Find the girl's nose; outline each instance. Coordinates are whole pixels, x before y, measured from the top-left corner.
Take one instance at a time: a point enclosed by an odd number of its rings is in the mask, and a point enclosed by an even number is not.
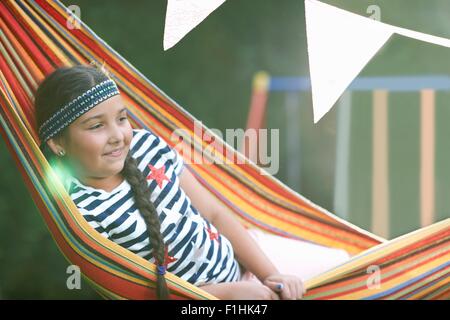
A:
[[[124,139],[124,134],[120,127],[117,125],[112,125],[109,133],[109,143],[112,144],[116,144],[120,142]]]

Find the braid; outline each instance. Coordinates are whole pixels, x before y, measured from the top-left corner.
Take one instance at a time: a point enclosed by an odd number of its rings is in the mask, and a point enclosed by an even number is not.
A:
[[[136,160],[128,153],[122,172],[124,177],[130,185],[133,193],[135,202],[138,209],[146,224],[150,240],[153,250],[153,254],[158,265],[164,264],[165,246],[160,230],[160,223],[156,209],[150,198],[151,192],[143,173],[138,168]],[[168,299],[169,293],[164,275],[157,271],[157,295],[158,299],[164,300]]]

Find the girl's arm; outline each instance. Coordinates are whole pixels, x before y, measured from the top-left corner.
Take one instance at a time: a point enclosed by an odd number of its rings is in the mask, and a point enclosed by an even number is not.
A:
[[[275,291],[278,284],[282,283],[284,288],[280,295],[282,299],[296,299],[301,297],[305,291],[301,282],[297,277],[280,274],[277,269],[242,225],[234,216],[233,212],[225,206],[219,201],[204,187],[200,183],[186,167],[182,172],[180,176],[180,184],[182,188],[187,194],[195,208],[197,208],[202,216],[215,226],[232,244],[237,260],[247,269],[253,273],[265,286]],[[228,290],[230,285],[223,285],[223,287],[215,288],[204,288],[215,290]],[[242,287],[246,290],[250,288]]]
[[[200,214],[217,228],[232,244],[237,259],[244,267],[252,272],[262,283],[268,276],[279,273],[276,268],[263,252],[239,221],[234,217],[232,212],[218,201],[206,188],[204,188],[186,167],[180,175],[180,183],[182,188],[190,198],[195,208],[199,210]]]
[[[242,281],[240,282],[227,282],[207,285],[201,286],[201,288],[211,294],[220,299],[225,300],[279,300],[278,295],[269,288],[259,283],[250,281]]]

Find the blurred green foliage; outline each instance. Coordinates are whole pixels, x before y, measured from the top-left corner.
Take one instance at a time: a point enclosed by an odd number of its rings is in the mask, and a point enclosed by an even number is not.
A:
[[[165,53],[162,48],[166,1],[122,0],[63,0],[64,5],[77,4],[81,10],[81,19],[114,49],[185,109],[209,127],[221,130],[245,127],[250,99],[252,77],[257,71],[264,70],[275,76],[289,76],[308,75],[303,0],[263,0],[228,1],[173,48]],[[0,258],[0,298],[81,299],[95,299],[99,296],[83,281],[81,290],[67,290],[66,285],[68,263],[60,253],[43,222],[3,141],[0,141]],[[335,124],[336,108],[316,125],[312,124],[311,98],[307,95],[301,98],[302,106],[299,124],[302,128],[301,193],[316,203],[332,211],[333,201],[336,128]],[[417,109],[411,117],[401,117],[417,108],[415,101],[400,100],[400,107],[389,111],[392,116],[390,124],[393,132],[400,131],[392,140],[392,152],[406,153],[411,165],[405,166],[394,158],[394,165],[401,169],[401,174],[393,183],[397,200],[390,208],[394,212],[392,237],[418,228],[417,221],[408,222],[408,213],[418,214],[417,201],[412,201],[417,191],[402,187],[417,182]],[[359,0],[323,1],[365,16],[368,6],[375,4],[381,8],[381,21],[416,30],[450,38],[450,2],[443,0],[426,1],[420,0],[373,1]],[[449,74],[450,66],[447,62],[450,50],[395,36],[363,71],[362,75],[390,75]],[[352,160],[354,201],[351,207],[350,221],[366,229],[371,227],[367,212],[370,208],[370,124],[371,104],[363,98],[357,98],[352,130],[357,133],[352,141],[356,155]],[[442,148],[438,149],[437,168],[438,218],[448,217],[450,171],[446,169],[450,159],[447,137],[449,133],[447,122],[450,117],[449,110],[441,99],[437,108],[437,139]],[[269,96],[267,127],[280,129],[280,170],[276,177],[286,182],[286,139],[284,106],[285,98],[282,94],[273,94]]]

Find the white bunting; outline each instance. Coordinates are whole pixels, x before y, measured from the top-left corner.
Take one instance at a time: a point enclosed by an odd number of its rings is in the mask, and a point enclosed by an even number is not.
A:
[[[309,63],[313,104],[314,123],[318,122],[333,106],[345,90],[378,51],[394,33],[419,40],[443,46],[450,47],[450,40],[390,25],[355,14],[315,0],[305,0],[305,8]]]
[[[224,0],[168,0],[166,15],[163,46],[164,50],[168,50],[176,44],[187,34],[211,14],[216,9],[226,1]]]
[[[314,0],[305,0],[306,22],[310,74],[312,91],[314,122],[317,123],[331,108],[352,81],[385,43],[393,33],[388,27],[378,22],[334,7]]]

